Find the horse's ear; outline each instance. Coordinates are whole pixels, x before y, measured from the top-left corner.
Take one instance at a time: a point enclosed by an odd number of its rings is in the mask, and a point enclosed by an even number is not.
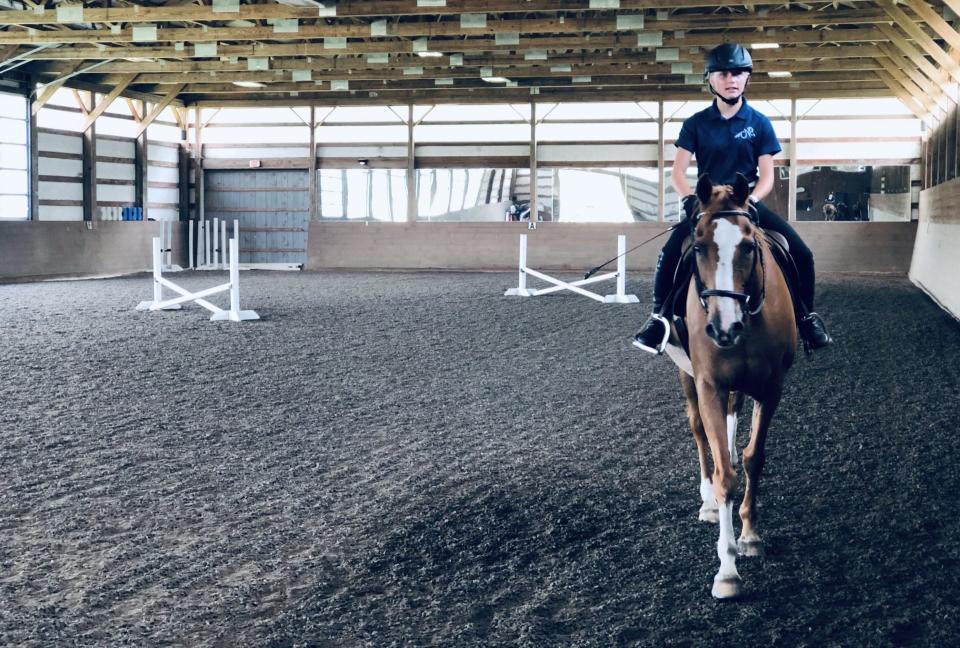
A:
[[[711,201],[713,189],[713,185],[707,173],[700,176],[696,187],[696,194],[702,206],[707,206]]]
[[[750,189],[748,181],[744,175],[738,172],[733,189],[733,202],[737,205],[745,205],[750,191]]]

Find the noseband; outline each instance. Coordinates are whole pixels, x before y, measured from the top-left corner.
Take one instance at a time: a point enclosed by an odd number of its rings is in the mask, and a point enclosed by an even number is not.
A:
[[[710,297],[724,297],[733,299],[747,309],[747,313],[752,316],[760,312],[765,300],[765,269],[762,250],[754,233],[755,257],[750,274],[744,285],[747,285],[756,274],[758,259],[761,270],[760,289],[760,296],[754,309],[750,308],[751,297],[746,293],[735,291],[705,288],[699,272],[698,264],[694,260],[694,275],[700,303],[705,312],[708,310],[706,299]],[[741,210],[720,210],[711,214],[711,216],[724,215],[746,216],[753,222],[752,213]],[[698,219],[706,213],[701,211],[698,215]]]

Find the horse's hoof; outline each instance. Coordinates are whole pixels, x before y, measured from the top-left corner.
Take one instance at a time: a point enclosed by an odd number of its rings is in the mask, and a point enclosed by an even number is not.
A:
[[[738,555],[746,557],[762,557],[764,554],[763,545],[760,540],[750,540],[752,541],[739,540],[737,544],[737,551]]]
[[[719,514],[717,508],[710,508],[704,507],[700,509],[698,517],[699,521],[707,522],[713,524],[719,524]]]
[[[738,598],[741,593],[741,579],[737,576],[731,578],[717,579],[715,578],[712,589],[712,596],[719,600],[729,600]]]

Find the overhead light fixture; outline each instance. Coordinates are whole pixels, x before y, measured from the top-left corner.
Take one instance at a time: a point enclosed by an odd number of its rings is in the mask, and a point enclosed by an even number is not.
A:
[[[418,56],[427,58],[428,57],[441,57],[444,55],[440,52],[432,51],[421,51],[417,52]]]
[[[783,78],[792,77],[792,73],[789,71],[770,71],[767,73],[769,77],[779,78]]]
[[[369,160],[367,159],[358,159],[357,162],[359,166],[364,166],[364,167],[369,165]]]
[[[780,47],[779,43],[754,43],[750,45],[750,49],[776,49]]]
[[[247,88],[261,88],[266,87],[266,84],[260,82],[252,81],[233,81],[232,83],[237,86]]]
[[[491,83],[506,83],[510,80],[506,78],[498,76],[484,76],[486,77],[481,77],[484,82]]]

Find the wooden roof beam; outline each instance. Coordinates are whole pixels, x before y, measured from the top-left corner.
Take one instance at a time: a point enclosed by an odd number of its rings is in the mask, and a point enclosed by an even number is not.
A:
[[[912,63],[932,80],[945,92],[947,84],[951,82],[950,75],[941,69],[930,63],[924,55],[897,30],[893,26],[878,25],[879,30],[884,33],[892,44],[909,59]]]
[[[946,91],[943,85],[936,79],[932,79],[912,65],[910,59],[897,51],[893,46],[882,44],[881,49],[885,51],[888,63],[905,71],[916,83],[922,87],[927,94],[936,100],[943,110],[948,111],[956,106],[956,102]]]
[[[899,8],[890,0],[879,0],[878,3],[903,30],[907,32],[921,48],[935,60],[956,79],[960,81],[960,66],[951,58],[949,54],[918,26],[915,21]]]
[[[923,0],[906,0],[906,4],[943,39],[952,48],[956,50],[960,50],[960,34]]]
[[[185,84],[180,84],[172,89],[160,100],[149,113],[138,125],[134,137],[139,137],[148,127],[152,123],[156,120],[166,107],[170,105],[185,86]]]
[[[415,90],[445,91],[467,90],[483,93],[499,93],[505,90],[520,89],[530,97],[530,87],[537,87],[541,95],[545,89],[561,87],[576,89],[586,96],[612,88],[627,86],[637,86],[646,88],[683,89],[693,93],[701,93],[701,85],[686,84],[681,80],[662,77],[639,77],[594,77],[592,86],[574,83],[568,78],[540,78],[530,79],[522,85],[510,86],[488,84],[478,79],[462,80],[454,86],[437,86],[429,80],[417,80],[393,83],[385,85],[378,81],[351,82],[349,90],[354,93],[362,93],[368,97]],[[297,92],[299,96],[307,93],[338,94],[340,90],[331,90],[329,84],[319,85],[305,85],[289,82],[269,84],[261,88],[242,88],[229,83],[219,84],[189,84],[183,89],[183,94],[260,94]],[[797,85],[819,85],[827,89],[837,84],[876,81],[876,73],[884,70],[879,69],[865,72],[854,78],[849,72],[829,73],[814,73],[808,76],[798,76],[780,79],[766,78],[751,83],[751,94],[753,88],[775,85],[790,87]]]
[[[922,82],[918,78],[903,71],[887,59],[883,59],[882,65],[887,74],[891,76],[912,96],[923,105],[926,112],[933,114],[937,114],[940,109],[937,104],[929,98],[927,82]],[[948,109],[944,107],[944,111]]]
[[[507,102],[528,103],[530,96],[527,88],[502,90],[494,95],[463,91],[417,91],[404,94],[392,94],[372,98],[347,93],[303,94],[294,99],[282,93],[221,97],[198,94],[190,98],[190,103],[205,108],[217,107],[308,106],[347,106],[394,105],[398,103],[447,104],[487,104]],[[544,89],[538,97],[540,102],[650,101],[669,100],[709,102],[709,97],[698,91],[648,88],[623,88],[611,91],[585,93],[571,88]],[[780,86],[773,88],[756,88],[751,90],[752,99],[818,98],[856,98],[897,96],[878,78],[874,81],[845,84],[833,83],[830,88],[787,88]]]
[[[545,60],[526,60],[521,52],[508,57],[492,56],[471,56],[464,59],[464,65],[451,68],[446,57],[424,59],[410,55],[395,58],[387,64],[368,63],[362,55],[338,58],[334,62],[338,70],[350,70],[355,74],[359,71],[387,71],[412,66],[421,66],[427,69],[445,69],[452,70],[490,66],[501,68],[508,66],[527,68],[559,65],[584,66],[583,56],[557,55]],[[809,60],[840,61],[854,59],[872,59],[887,55],[874,45],[824,48],[784,48],[780,50],[758,50],[753,57],[756,68],[781,69],[781,66],[797,63],[808,64]],[[245,61],[233,63],[218,60],[184,61],[157,60],[140,62],[116,61],[98,67],[98,73],[114,74],[130,72],[174,74],[188,72],[207,73],[212,72],[240,72],[248,69]],[[312,61],[302,57],[271,57],[270,66],[272,70],[330,70],[330,61],[314,57]],[[624,50],[614,56],[598,58],[598,62],[604,66],[615,65],[657,65],[670,67],[670,63],[656,63],[654,52],[628,53]],[[33,74],[58,74],[69,65],[65,62],[34,63]],[[702,56],[681,52],[681,62],[693,62],[693,73],[699,74],[703,72]]]
[[[72,69],[66,71],[58,78],[48,83],[40,89],[39,94],[32,104],[31,112],[35,116],[39,111],[70,78],[73,73],[83,64],[83,61],[78,61],[72,65]],[[35,90],[31,89],[31,93]]]
[[[413,54],[413,43],[405,41],[366,42],[352,41],[343,49],[327,49],[320,43],[218,45],[218,56],[256,57],[277,56],[304,56],[333,57],[374,53]],[[173,47],[110,47],[104,48],[67,46],[38,52],[23,57],[32,60],[57,60],[83,58],[92,60],[130,57],[184,59],[196,58],[193,48],[177,50]],[[585,42],[579,37],[553,38],[534,38],[520,37],[520,44],[511,46],[497,45],[493,38],[473,38],[466,40],[428,40],[427,48],[433,51],[458,53],[522,51],[532,49],[565,50],[581,50]],[[749,37],[752,43],[857,43],[886,41],[887,37],[878,29],[861,27],[841,30],[802,30],[772,34],[752,33]],[[719,38],[716,34],[685,34],[684,38],[664,37],[663,46],[683,48],[713,46]],[[616,49],[636,50],[636,36],[618,34],[610,36],[590,38],[590,47],[598,49]]]
[[[628,30],[619,30],[616,17],[578,20],[542,19],[511,19],[489,20],[483,29],[465,30],[458,21],[393,23],[388,28],[387,37],[446,37],[481,36],[501,33],[544,34],[566,33],[575,34],[622,33],[632,35]],[[134,43],[133,29],[125,29],[116,34],[110,29],[0,32],[0,44],[27,44]],[[161,28],[156,30],[156,42],[175,42],[254,41],[271,40],[279,38],[273,27],[207,27],[201,28]],[[686,17],[655,22],[657,31],[684,31],[696,29],[744,29],[757,27],[757,17],[749,15],[730,15],[720,18],[714,16]],[[334,24],[330,25],[301,25],[292,37],[299,39],[313,39],[335,37],[371,39],[370,25]],[[818,24],[872,24],[889,20],[884,12],[876,10],[836,10],[817,13]],[[794,27],[808,27],[811,17],[801,12],[788,12],[783,14],[768,14],[763,20],[763,28]]]
[[[572,72],[552,72],[548,66],[513,68],[490,66],[495,76],[502,76],[512,80],[533,78],[569,79],[573,76],[639,76],[646,75],[669,76],[683,79],[685,74],[672,72],[671,65],[650,63],[631,67],[608,65],[578,68]],[[360,81],[404,81],[444,79],[479,79],[481,75],[480,67],[469,66],[452,70],[447,68],[424,68],[422,74],[410,75],[399,69],[363,70],[325,72],[314,70],[309,81],[297,81],[305,88],[319,81],[341,80]],[[881,69],[877,59],[859,59],[855,60],[780,63],[770,71],[787,71],[792,73],[811,72],[858,72]],[[266,83],[291,82],[290,74],[277,75],[275,70],[264,72],[253,72],[240,69],[204,74],[190,75],[190,85],[231,83],[238,81],[250,81]],[[184,73],[148,73],[139,74],[137,84],[178,84],[184,81]],[[97,82],[108,85],[121,82],[125,77],[124,73],[96,77]],[[754,78],[761,78],[767,75],[761,72]]]
[[[900,99],[901,103],[920,119],[926,121],[930,118],[920,103],[895,79],[890,75],[885,72],[878,72],[878,75],[884,83],[897,98]]]
[[[109,107],[134,80],[138,75],[134,73],[125,76],[116,84],[112,91],[108,94],[87,114],[82,126],[80,132],[86,132],[93,124],[99,116],[103,114]]]
[[[336,18],[362,17],[392,17],[408,15],[433,16],[455,16],[465,13],[488,13],[497,14],[551,12],[590,12],[589,0],[530,0],[520,3],[515,0],[460,0],[445,7],[419,7],[415,0],[380,0],[374,4],[367,0],[343,0],[336,6]],[[319,17],[318,9],[310,7],[297,7],[278,4],[240,5],[239,11],[226,13],[214,11],[212,6],[194,5],[149,7],[141,6],[100,8],[84,7],[83,22],[92,23],[210,22],[229,20],[261,20],[290,18],[315,19]],[[0,25],[65,25],[73,23],[59,19],[54,9],[0,12]],[[717,4],[701,0],[621,0],[620,10],[666,9],[712,7]],[[754,5],[781,5],[783,0],[758,0]]]

